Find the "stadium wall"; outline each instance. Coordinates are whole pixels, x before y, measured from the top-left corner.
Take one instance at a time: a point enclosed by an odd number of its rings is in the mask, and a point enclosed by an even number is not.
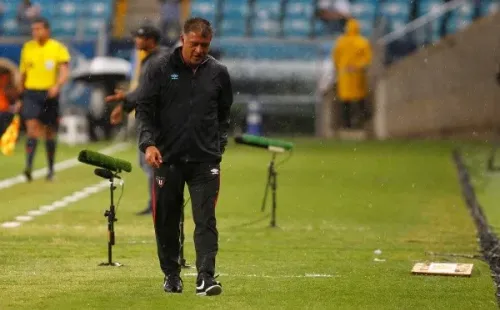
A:
[[[374,121],[374,134],[377,139],[420,137],[444,137],[460,135],[469,137],[482,136],[481,133],[491,133],[500,127],[500,88],[495,79],[495,70],[500,59],[500,12],[479,21],[462,32],[449,36],[433,46],[427,47],[396,63],[379,75],[375,89],[376,110]]]

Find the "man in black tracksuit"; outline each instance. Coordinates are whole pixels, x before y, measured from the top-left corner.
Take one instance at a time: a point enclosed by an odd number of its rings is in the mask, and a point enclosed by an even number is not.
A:
[[[194,239],[196,254],[196,266],[198,272],[196,294],[201,295],[219,295],[222,291],[222,286],[214,279],[215,267],[215,260],[218,249],[218,232],[216,226],[215,209],[219,192],[220,176],[220,162],[227,143],[230,110],[233,100],[232,88],[227,68],[208,54],[213,31],[209,22],[201,18],[193,18],[186,21],[181,38],[182,46],[176,49],[171,55],[158,59],[146,74],[139,88],[136,114],[139,124],[139,149],[145,153],[147,163],[155,168],[155,183],[153,197],[153,213],[160,265],[165,275],[164,288],[165,292],[182,292],[182,282],[180,276],[179,251],[180,247],[179,228],[183,198],[184,184],[187,183],[192,202],[192,211],[195,224]]]

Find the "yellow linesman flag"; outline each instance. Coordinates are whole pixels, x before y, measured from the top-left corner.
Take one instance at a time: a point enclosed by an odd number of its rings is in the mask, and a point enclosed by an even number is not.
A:
[[[16,114],[8,127],[0,139],[0,146],[1,152],[5,155],[9,156],[13,154],[19,134],[20,128],[20,116]]]

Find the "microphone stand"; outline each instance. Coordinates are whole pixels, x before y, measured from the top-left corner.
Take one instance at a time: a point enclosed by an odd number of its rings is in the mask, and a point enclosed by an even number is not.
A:
[[[184,210],[186,205],[189,200],[184,203],[183,204],[181,212],[180,231],[180,266],[183,268],[187,268],[185,269],[191,268],[191,265],[187,264],[187,262],[184,256],[184,242],[185,238],[184,231]]]
[[[262,205],[261,209],[262,213],[265,209],[268,191],[270,187],[272,191],[272,207],[270,227],[276,227],[276,220],[277,198],[277,172],[275,168],[275,161],[277,152],[273,150],[272,153],[272,158],[270,163],[268,167],[268,176]]]
[[[115,237],[114,224],[117,220],[114,202],[114,190],[117,188],[114,184],[114,179],[116,178],[120,179],[119,174],[118,176],[119,171],[114,175],[112,171],[105,169],[96,169],[95,174],[99,176],[109,180],[110,184],[110,206],[109,210],[105,210],[104,215],[107,219],[108,233],[108,261],[99,264],[99,266],[115,266],[119,267],[124,265],[118,262],[113,262],[112,257],[112,249],[115,244]]]

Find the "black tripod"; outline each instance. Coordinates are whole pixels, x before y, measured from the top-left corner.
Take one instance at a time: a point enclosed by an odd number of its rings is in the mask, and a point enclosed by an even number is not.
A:
[[[180,231],[180,264],[182,268],[191,268],[191,266],[187,263],[185,258],[184,257],[184,242],[185,238],[184,231],[184,210],[186,205],[189,201],[189,199],[183,204],[181,212]]]
[[[268,177],[263,200],[261,211],[263,212],[265,209],[268,191],[270,187],[272,191],[272,209],[270,227],[276,227],[276,213],[277,203],[276,199],[277,181],[277,173],[275,169],[275,164],[276,154],[277,153],[273,152],[271,161],[268,167]]]
[[[108,225],[108,261],[104,263],[99,264],[99,266],[124,266],[117,262],[112,262],[112,248],[115,244],[115,239],[114,224],[117,220],[116,215],[114,203],[114,190],[117,188],[114,184],[114,179],[116,178],[120,179],[118,172],[114,175],[110,170],[97,168],[94,172],[96,175],[109,180],[110,184],[110,208],[104,212],[104,216],[107,217]]]

